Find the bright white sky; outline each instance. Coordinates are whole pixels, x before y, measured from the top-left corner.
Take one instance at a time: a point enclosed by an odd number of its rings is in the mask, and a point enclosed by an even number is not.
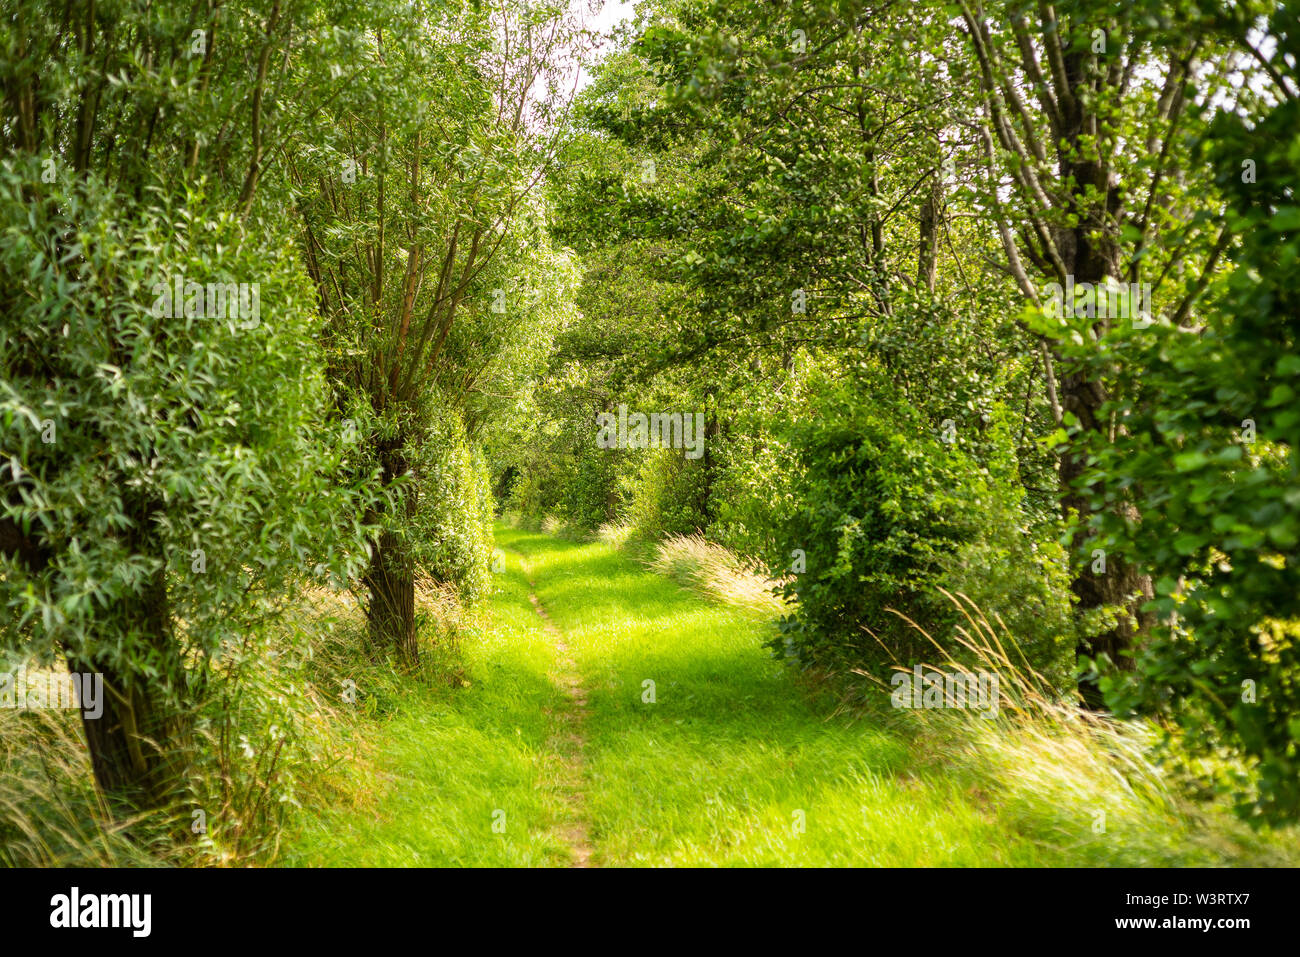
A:
[[[614,26],[632,17],[634,13],[634,3],[630,0],[605,0],[600,10],[593,15],[589,15],[587,23],[590,29],[597,32],[607,34]],[[590,76],[584,68],[578,81],[578,90],[584,88],[590,81]],[[597,59],[602,55],[603,51],[597,54]]]

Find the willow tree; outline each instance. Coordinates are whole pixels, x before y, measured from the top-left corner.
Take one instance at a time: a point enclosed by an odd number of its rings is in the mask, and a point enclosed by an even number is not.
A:
[[[21,1],[7,10],[0,27],[5,112],[0,137],[6,156],[0,176],[0,419],[3,423],[0,588],[6,650],[103,676],[104,712],[82,717],[96,779],[115,805],[160,808],[182,792],[191,756],[191,713],[207,685],[211,662],[229,641],[243,640],[303,566],[347,549],[333,533],[337,486],[322,479],[333,467],[317,442],[325,406],[323,363],[314,345],[312,290],[282,228],[284,194],[273,171],[285,137],[329,90],[296,87],[294,65],[306,42],[306,24],[327,12],[317,5],[255,0],[236,9],[216,3],[172,4]]]
[[[342,414],[355,422],[364,460],[378,466],[388,498],[366,518],[382,525],[365,578],[369,635],[375,646],[392,649],[409,662],[417,662],[415,580],[436,546],[428,519],[458,479],[437,466],[446,443],[465,441],[463,408],[476,380],[521,331],[519,324],[534,302],[504,278],[519,226],[535,218],[532,201],[551,155],[553,122],[575,81],[574,55],[581,47],[579,24],[563,7],[551,9],[507,2],[497,7],[453,2],[394,10],[351,37],[337,64],[321,63],[320,70],[364,74],[364,79],[325,110],[318,125],[319,143],[290,160],[302,226],[302,245],[326,326],[332,376],[340,388]]]

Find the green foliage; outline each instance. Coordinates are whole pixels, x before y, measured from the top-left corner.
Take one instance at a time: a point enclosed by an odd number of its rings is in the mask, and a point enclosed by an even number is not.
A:
[[[1300,427],[1296,398],[1300,393],[1300,304],[1293,276],[1300,261],[1300,212],[1293,191],[1300,178],[1300,104],[1293,97],[1262,111],[1253,125],[1234,113],[1221,113],[1201,147],[1227,203],[1224,228],[1237,237],[1227,253],[1232,268],[1215,276],[1212,305],[1198,330],[1163,323],[1141,332],[1116,333],[1100,341],[1094,362],[1123,370],[1131,380],[1131,397],[1114,402],[1107,411],[1123,426],[1114,445],[1094,449],[1095,465],[1085,478],[1095,499],[1122,489],[1135,510],[1129,522],[1114,516],[1096,522],[1101,544],[1141,563],[1155,580],[1152,608],[1161,623],[1135,656],[1135,672],[1109,681],[1110,701],[1120,711],[1149,710],[1172,716],[1180,727],[1180,745],[1195,755],[1210,755],[1225,747],[1246,756],[1255,774],[1221,779],[1215,785],[1234,794],[1242,813],[1255,822],[1286,821],[1300,815],[1300,650],[1295,627],[1300,618],[1300,470],[1295,453]],[[1293,21],[1275,24],[1280,49],[1293,48],[1298,35]],[[1257,177],[1245,174],[1246,156],[1257,166]],[[1294,85],[1295,69],[1279,64]]]
[[[620,472],[627,469],[629,454],[597,448],[593,440],[577,445],[573,452],[574,464],[560,476],[555,476],[557,493],[549,502],[544,498],[529,504],[530,509],[538,509],[534,514],[546,514],[553,509],[572,526],[590,531],[609,521],[614,520],[620,512]],[[594,428],[584,429],[579,428],[577,435],[581,437],[586,431],[594,438]],[[518,501],[522,508],[526,500],[521,497]]]
[[[325,572],[346,576],[356,566],[362,529],[354,519],[359,490],[332,482],[342,454],[322,422],[326,391],[312,337],[315,323],[310,290],[281,236],[265,223],[250,235],[232,216],[211,218],[201,194],[125,213],[114,194],[91,178],[70,186],[42,184],[32,161],[24,167],[7,162],[0,174],[4,343],[0,350],[0,401],[7,489],[4,521],[24,545],[6,556],[3,577],[8,639],[35,651],[145,676],[159,666],[154,638],[112,612],[134,601],[157,575],[165,575],[170,616],[184,623],[176,638],[186,650],[210,657],[261,617],[294,578]],[[197,282],[254,282],[260,285],[260,318],[204,318],[155,314],[157,283],[170,284],[176,275]],[[169,681],[183,678],[168,666]]]
[[[1071,647],[1061,577],[1048,562],[1025,561],[1014,568],[1023,579],[1018,595],[999,593],[1008,576],[1000,561],[1005,558],[1029,559],[1034,546],[1025,534],[1014,477],[993,474],[956,441],[946,441],[942,424],[931,422],[904,401],[881,401],[889,392],[884,382],[875,381],[876,402],[865,406],[844,386],[831,389],[788,428],[787,439],[801,467],[794,508],[780,529],[781,564],[773,570],[791,576],[783,591],[799,605],[784,622],[776,648],[804,664],[837,669],[868,668],[882,675],[891,664],[911,665],[932,659],[935,650],[901,615],[921,626],[949,653],[962,657],[949,631],[956,620],[952,604],[937,590],[945,584],[997,602],[993,610],[1016,608],[1015,600],[1032,599],[1012,617],[1027,631],[1015,635],[1033,666],[1060,678],[1065,669],[1061,650]],[[1033,606],[1053,612],[1046,620],[1034,621]]]
[[[1026,665],[1038,673],[1054,691],[1068,700],[1075,676],[1075,651],[1080,624],[1075,619],[1071,592],[1068,556],[1058,541],[1036,536],[1026,524],[1023,508],[1015,505],[1013,492],[995,486],[987,502],[977,537],[960,545],[956,551],[938,561],[942,571],[937,584],[948,592],[968,598],[993,622],[1001,624],[1007,641],[1015,644],[1015,650],[1007,649],[1019,665]]]
[[[620,519],[631,523],[641,537],[654,541],[673,535],[691,534],[707,526],[706,499],[704,484],[706,473],[700,460],[686,459],[679,449],[646,449],[631,452],[636,470],[624,477],[628,505],[619,515]]]
[[[436,580],[455,584],[462,600],[468,604],[476,602],[487,593],[491,572],[493,503],[486,466],[480,453],[476,452],[465,439],[456,419],[450,416],[442,420],[423,443],[428,460],[423,464],[422,491],[413,525],[408,528],[418,565],[427,570]]]

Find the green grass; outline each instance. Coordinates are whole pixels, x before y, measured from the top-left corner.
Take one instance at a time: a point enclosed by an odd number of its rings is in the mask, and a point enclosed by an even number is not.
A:
[[[553,656],[540,621],[529,602],[527,585],[513,555],[492,602],[490,630],[467,637],[463,663],[470,685],[458,689],[418,684],[401,700],[395,715],[359,729],[378,742],[371,771],[360,781],[339,783],[345,795],[367,787],[376,793],[361,795],[354,805],[297,814],[286,844],[285,866],[530,866],[567,863],[569,850],[551,830],[562,807],[558,797],[538,788],[548,775],[550,722],[544,710],[559,708],[563,698],[545,677]],[[505,811],[503,833],[492,830],[497,811]],[[344,766],[339,774],[355,773]]]
[[[918,780],[908,773],[908,749],[899,737],[859,722],[828,718],[817,710],[761,644],[770,625],[756,615],[707,601],[599,543],[577,544],[537,534],[502,529],[497,540],[504,549],[525,553],[535,573],[540,598],[567,637],[591,701],[586,725],[587,807],[597,862],[607,865],[959,865],[1035,863],[1035,855],[943,780]],[[643,681],[654,680],[655,703],[643,702]]]
[[[296,815],[284,863],[303,865],[567,865],[573,858],[562,828],[577,815],[585,823],[595,865],[1029,866],[1212,863],[1282,862],[1274,844],[1234,838],[1187,841],[1193,823],[1138,803],[1112,816],[1108,835],[1091,831],[1093,791],[1080,791],[1079,807],[1057,793],[1049,801],[1018,784],[1019,778],[1057,780],[1055,768],[1018,766],[1014,759],[1002,779],[979,770],[987,764],[948,761],[949,743],[896,723],[846,717],[809,695],[762,646],[772,623],[759,612],[706,599],[600,542],[582,543],[498,525],[497,542],[508,558],[482,628],[461,643],[468,688],[420,686],[402,697],[394,715],[358,728],[374,744],[374,772],[340,789],[360,795],[352,804]],[[589,700],[581,732],[583,785],[578,800],[567,793],[556,745],[568,700],[553,682],[558,655],[528,597],[526,567],[553,622],[561,629]],[[494,810],[505,812],[505,833],[492,832]],[[654,681],[655,702],[643,701],[645,681]]]

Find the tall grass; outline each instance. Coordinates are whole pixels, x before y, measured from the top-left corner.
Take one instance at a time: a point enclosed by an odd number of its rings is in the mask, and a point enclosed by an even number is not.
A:
[[[177,862],[181,857],[162,836],[166,831],[166,815],[138,816],[123,820],[115,819],[95,786],[76,711],[0,709],[0,865],[15,867],[71,866],[159,866]]]
[[[1255,831],[1236,819],[1225,802],[1192,799],[1177,772],[1152,757],[1161,730],[1146,720],[1124,721],[1083,707],[1075,694],[1062,696],[1027,660],[1000,617],[991,622],[968,596],[943,591],[965,622],[955,627],[954,641],[970,656],[962,662],[919,624],[893,610],[936,649],[934,664],[922,663],[924,669],[969,676],[996,675],[999,698],[996,714],[967,707],[890,709],[890,723],[908,733],[919,765],[955,774],[1022,832],[1044,845],[1066,850],[1085,863],[1129,861],[1136,865],[1300,865],[1300,835],[1294,827],[1284,832]],[[878,678],[858,671],[878,690],[876,701],[885,700],[890,692]]]
[[[595,536],[600,542],[639,558],[651,569],[724,604],[746,609],[767,616],[783,615],[790,610],[790,604],[776,592],[782,582],[767,577],[756,563],[747,560],[725,547],[710,541],[703,534],[670,535],[656,541],[645,541],[634,524],[627,522],[612,522],[601,525]]]
[[[95,785],[78,711],[0,709],[0,866],[241,866],[274,863],[287,820],[297,809],[363,805],[376,782],[365,735],[355,733],[365,721],[395,711],[413,682],[460,683],[455,636],[463,613],[451,592],[425,581],[417,589],[422,663],[416,675],[398,668],[389,658],[367,647],[364,617],[355,595],[304,585],[295,607],[274,630],[227,649],[210,664],[209,693],[195,711],[185,793],[169,807],[123,819],[112,815]]]
[[[656,545],[649,563],[651,568],[685,584],[693,586],[718,601],[764,614],[779,615],[788,611],[787,602],[773,590],[778,583],[764,576],[754,564],[745,561],[728,549],[705,539],[701,534],[668,536]]]

